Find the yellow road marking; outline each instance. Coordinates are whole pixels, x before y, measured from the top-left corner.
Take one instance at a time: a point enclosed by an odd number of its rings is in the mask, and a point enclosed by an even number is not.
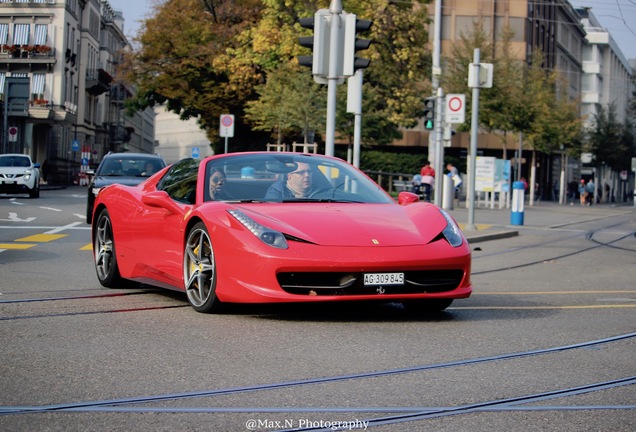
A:
[[[67,234],[37,234],[14,240],[21,242],[48,242],[62,238],[68,236]]]
[[[547,310],[570,309],[598,309],[621,308],[636,308],[636,304],[631,304],[627,305],[593,305],[571,306],[486,306],[464,307],[450,307],[447,309],[460,310]]]
[[[475,227],[477,231],[481,230],[485,230],[488,229],[492,227],[492,224],[475,224]],[[467,224],[465,223],[458,223],[459,227],[463,232],[466,228]]]
[[[92,245],[92,243],[90,243],[86,245],[79,249],[82,250],[88,250],[92,251],[93,250]]]
[[[0,249],[17,249],[21,250],[28,249],[37,245],[33,244],[18,244],[4,243],[0,243]]]

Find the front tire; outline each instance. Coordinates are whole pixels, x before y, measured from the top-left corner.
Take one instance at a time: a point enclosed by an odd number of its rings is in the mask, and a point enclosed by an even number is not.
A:
[[[121,276],[118,267],[111,219],[107,210],[104,209],[99,215],[94,233],[93,244],[93,249],[96,272],[99,281],[102,286],[109,288],[113,288],[120,287],[125,284],[125,280]]]
[[[216,296],[216,287],[217,277],[214,252],[208,232],[204,224],[199,222],[190,229],[185,245],[183,267],[185,288],[189,303],[197,312],[208,313],[218,312],[221,308],[221,303]]]
[[[32,198],[39,198],[40,194],[39,184],[35,184],[33,189],[29,190],[29,197]]]

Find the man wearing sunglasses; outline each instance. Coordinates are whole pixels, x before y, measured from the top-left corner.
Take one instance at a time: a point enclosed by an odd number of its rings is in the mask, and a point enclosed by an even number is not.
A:
[[[265,195],[265,199],[278,200],[285,200],[297,198],[307,198],[313,193],[313,174],[310,166],[306,163],[298,162],[295,170],[286,174],[286,178],[279,182],[272,184]]]

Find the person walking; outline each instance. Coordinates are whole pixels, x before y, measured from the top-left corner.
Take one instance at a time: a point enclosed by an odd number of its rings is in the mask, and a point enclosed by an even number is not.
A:
[[[585,180],[581,179],[579,184],[578,187],[578,191],[581,205],[585,205],[586,203],[586,189]]]
[[[421,185],[424,189],[424,199],[429,203],[431,199],[431,192],[433,187],[435,175],[435,170],[431,166],[430,162],[426,161],[420,172],[421,178]]]

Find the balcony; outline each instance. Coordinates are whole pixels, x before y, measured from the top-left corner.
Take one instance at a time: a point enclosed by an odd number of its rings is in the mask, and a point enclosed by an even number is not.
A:
[[[56,61],[55,54],[55,49],[46,45],[5,45],[0,45],[0,64],[4,65],[8,68],[19,65],[28,65],[31,69],[46,68],[51,68]]]
[[[91,76],[87,76],[86,81],[86,91],[90,94],[96,96],[104,93],[109,90],[111,83],[113,79],[109,73],[102,69],[98,69],[96,73],[92,73]]]

